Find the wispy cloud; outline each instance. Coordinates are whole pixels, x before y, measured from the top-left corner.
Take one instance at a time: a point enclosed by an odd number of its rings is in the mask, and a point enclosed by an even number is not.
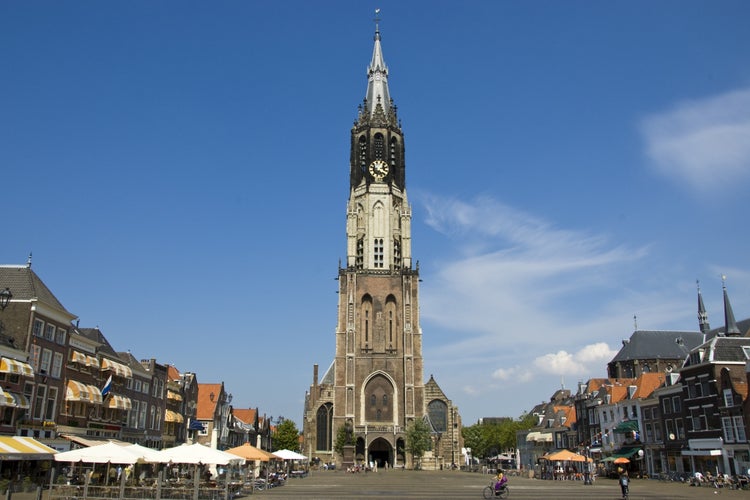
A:
[[[657,170],[680,182],[686,183],[694,189],[703,192],[730,187],[733,183],[750,176],[750,89],[742,89],[703,99],[683,102],[671,109],[648,117],[642,121],[640,128],[646,143],[647,153]]]
[[[627,286],[635,280],[634,271],[649,255],[649,245],[635,247],[612,243],[606,235],[556,227],[552,222],[506,205],[488,196],[466,201],[419,193],[419,199],[427,210],[427,224],[439,233],[444,251],[422,288],[422,324],[438,330],[461,333],[457,335],[445,334],[425,355],[430,362],[455,369],[456,387],[468,397],[481,398],[497,393],[520,400],[547,396],[552,388],[551,381],[571,377],[583,379],[606,375],[606,365],[614,356],[621,340],[631,333],[633,312],[646,310],[656,318],[672,319],[678,306],[653,290],[641,292]]]

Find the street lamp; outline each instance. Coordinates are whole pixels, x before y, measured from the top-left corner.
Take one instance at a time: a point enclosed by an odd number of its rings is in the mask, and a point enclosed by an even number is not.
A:
[[[5,309],[9,304],[13,296],[9,288],[6,287],[3,291],[0,291],[0,310],[5,310]]]

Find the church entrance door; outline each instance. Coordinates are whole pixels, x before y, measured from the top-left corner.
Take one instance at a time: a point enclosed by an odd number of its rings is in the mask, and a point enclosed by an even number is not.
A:
[[[387,463],[390,468],[393,464],[393,449],[390,443],[385,438],[377,438],[370,444],[368,452],[369,457],[372,462],[376,463],[378,468],[385,468]]]

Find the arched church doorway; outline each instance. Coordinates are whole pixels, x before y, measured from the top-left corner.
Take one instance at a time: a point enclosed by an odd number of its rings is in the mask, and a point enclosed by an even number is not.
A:
[[[392,466],[394,462],[393,459],[393,452],[392,447],[388,441],[383,438],[376,438],[370,445],[368,451],[369,461],[377,464],[377,468],[384,468],[388,463],[388,466]]]

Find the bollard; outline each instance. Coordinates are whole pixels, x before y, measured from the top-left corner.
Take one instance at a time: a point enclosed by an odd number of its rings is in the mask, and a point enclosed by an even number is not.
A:
[[[36,499],[34,500],[42,500],[42,488],[41,486],[37,486],[36,493]]]
[[[6,493],[5,500],[11,500],[12,496],[12,486],[9,482],[8,488],[6,491]]]

